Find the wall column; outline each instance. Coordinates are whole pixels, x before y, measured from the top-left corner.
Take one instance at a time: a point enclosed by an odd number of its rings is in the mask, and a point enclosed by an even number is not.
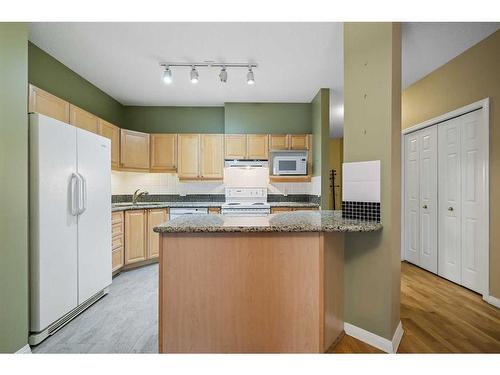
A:
[[[383,230],[375,233],[353,234],[346,235],[345,252],[345,321],[387,339],[391,340],[400,321],[400,231],[401,169],[400,165],[401,151],[401,40],[400,24],[391,23],[345,23],[344,31],[344,162],[375,160],[381,160],[381,219]]]
[[[3,199],[0,212],[0,352],[12,353],[17,351],[27,344],[28,334],[28,159],[27,76],[28,29],[26,24],[16,23],[0,23],[0,195]]]

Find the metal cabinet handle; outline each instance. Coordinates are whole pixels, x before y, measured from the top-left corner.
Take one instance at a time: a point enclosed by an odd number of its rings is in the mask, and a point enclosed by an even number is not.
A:
[[[451,207],[448,207],[448,211],[450,211],[450,212],[455,210],[452,208],[454,207],[449,206]]]

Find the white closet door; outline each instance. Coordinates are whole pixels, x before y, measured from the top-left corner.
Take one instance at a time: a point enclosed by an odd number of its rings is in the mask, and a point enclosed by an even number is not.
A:
[[[461,179],[462,192],[461,199],[462,210],[461,231],[462,236],[461,253],[462,285],[480,293],[484,290],[481,271],[484,267],[483,263],[488,255],[485,249],[485,219],[484,221],[486,186],[485,188],[486,174],[486,154],[483,146],[487,141],[481,121],[482,111],[475,111],[458,118],[462,130],[461,145],[462,174]]]
[[[433,126],[419,131],[419,144],[420,148],[419,155],[419,181],[420,215],[419,220],[420,226],[420,242],[419,251],[420,261],[419,265],[423,268],[437,274],[437,261],[438,257],[437,252],[437,186],[437,127]]]
[[[459,119],[453,119],[438,125],[439,161],[438,171],[439,179],[439,261],[438,274],[443,277],[457,283],[461,283],[461,207],[460,203],[461,199],[461,128]]]
[[[405,189],[405,241],[405,259],[410,262],[419,265],[420,260],[419,255],[419,248],[420,244],[419,235],[419,177],[419,138],[418,133],[411,133],[405,137]]]

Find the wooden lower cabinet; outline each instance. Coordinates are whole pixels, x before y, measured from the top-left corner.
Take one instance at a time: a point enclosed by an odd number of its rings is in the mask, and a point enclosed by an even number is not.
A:
[[[125,212],[125,265],[126,265],[147,260],[147,210],[131,210]]]
[[[147,229],[148,227],[147,238],[148,247],[147,252],[147,259],[153,259],[159,257],[159,234],[154,232],[153,228],[167,221],[168,219],[168,209],[152,209],[148,210]]]
[[[119,212],[113,212],[112,215],[112,272],[115,272],[122,268],[124,264],[124,215],[123,210]]]
[[[112,218],[112,271],[115,272],[125,266],[141,265],[144,261],[156,259],[159,255],[159,235],[152,231],[154,227],[168,220],[168,208],[160,208],[162,209],[138,210],[131,210],[123,212],[114,212]]]
[[[276,213],[284,212],[297,211],[313,210],[317,210],[320,208],[318,207],[272,207],[271,210],[271,214]]]

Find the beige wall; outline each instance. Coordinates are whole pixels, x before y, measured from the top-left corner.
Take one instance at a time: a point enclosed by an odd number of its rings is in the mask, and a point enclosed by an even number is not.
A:
[[[391,340],[400,320],[400,186],[401,80],[401,37],[399,24],[385,23],[345,23],[344,30],[344,162],[375,160],[381,160],[381,220],[384,230],[373,233],[354,233],[346,235],[345,254],[345,321]]]
[[[329,139],[329,170],[335,169],[337,172],[336,179],[336,183],[339,187],[335,189],[335,207],[333,207],[333,200],[328,209],[336,209],[338,210],[342,208],[342,174],[343,152],[343,138],[338,138],[336,139]]]
[[[490,244],[490,294],[500,299],[500,231],[494,228],[500,228],[500,191],[497,187],[500,183],[500,30],[493,34],[405,90],[402,95],[402,127],[406,128],[474,102],[489,97],[490,99]]]

